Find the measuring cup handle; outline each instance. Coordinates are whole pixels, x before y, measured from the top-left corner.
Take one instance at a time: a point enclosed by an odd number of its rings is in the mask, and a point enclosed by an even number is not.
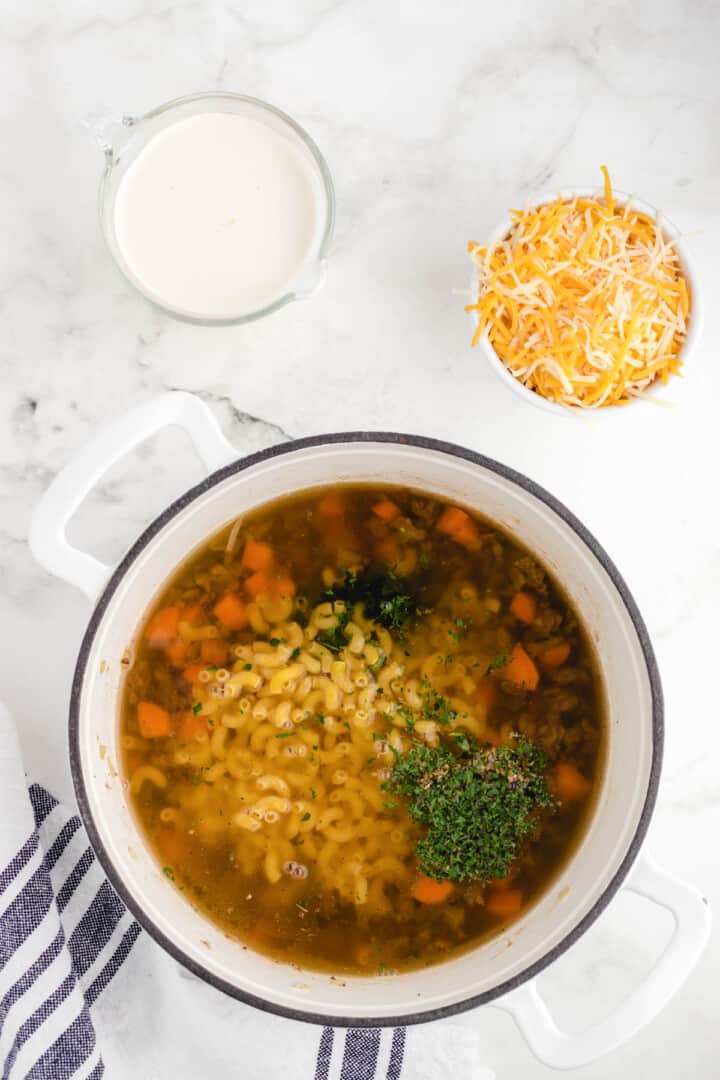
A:
[[[208,406],[194,395],[179,390],[152,398],[114,421],[84,447],[56,477],[42,497],[33,517],[29,533],[29,544],[34,557],[49,572],[80,589],[91,601],[95,600],[114,569],[87,553],[69,544],[66,535],[67,524],[81,503],[109,468],[137,445],[168,426],[179,426],[189,435],[200,458],[210,473],[238,457],[235,449],[225,438]]]

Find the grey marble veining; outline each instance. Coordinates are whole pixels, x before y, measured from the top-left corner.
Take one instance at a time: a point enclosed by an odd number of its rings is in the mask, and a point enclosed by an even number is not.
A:
[[[668,719],[666,767],[650,841],[657,858],[720,900],[720,727],[714,690],[720,594],[720,475],[717,444],[718,267],[720,156],[717,4],[697,2],[532,3],[526,0],[427,3],[325,0],[199,4],[136,0],[11,3],[3,11],[0,194],[0,690],[19,721],[28,770],[62,796],[71,797],[65,754],[65,711],[74,658],[90,610],[83,597],[39,571],[24,542],[32,509],[55,473],[91,435],[122,410],[166,388],[189,389],[205,398],[240,454],[300,435],[361,427],[414,431],[463,443],[525,471],[570,505],[606,545],[632,587],[654,637],[665,685]],[[216,87],[264,97],[294,115],[322,146],[337,186],[338,220],[326,287],[318,296],[247,327],[211,330],[175,323],[152,309],[125,284],[106,253],[97,223],[96,194],[103,161],[85,118],[138,113],[180,94]],[[654,203],[691,236],[707,304],[704,342],[667,410],[643,405],[592,421],[558,421],[515,400],[469,347],[470,326],[461,306],[469,275],[464,244],[483,237],[509,206],[541,188],[594,184],[606,162],[616,185]],[[111,559],[166,502],[200,477],[200,466],[182,440],[164,436],[109,473],[73,525],[72,538]],[[715,1074],[720,1046],[717,1022],[717,941],[667,1013],[629,1046],[580,1074],[588,1079]],[[582,1024],[636,983],[662,943],[664,928],[633,905],[609,914],[546,978],[559,1012]],[[464,1039],[477,1039],[478,1059],[509,1079],[545,1075],[501,1014],[488,1010],[456,1021]],[[232,1039],[213,1050],[218,1076],[238,1054]],[[172,1055],[172,1029],[166,1028],[166,1059],[176,1076],[192,1075]]]

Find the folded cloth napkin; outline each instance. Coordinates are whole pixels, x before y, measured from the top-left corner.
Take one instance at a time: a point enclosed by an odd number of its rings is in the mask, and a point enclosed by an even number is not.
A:
[[[474,1030],[444,1022],[411,1029],[343,1029],[321,1028],[268,1015],[222,995],[177,965],[145,935],[109,885],[95,857],[79,817],[70,813],[38,783],[27,786],[16,734],[8,712],[0,704],[0,1080],[68,1080],[72,1078],[131,1077],[135,1080],[199,1080],[241,1076],[246,1080],[432,1080],[451,1074],[455,1080],[492,1080],[492,1072],[477,1067],[478,1039]]]

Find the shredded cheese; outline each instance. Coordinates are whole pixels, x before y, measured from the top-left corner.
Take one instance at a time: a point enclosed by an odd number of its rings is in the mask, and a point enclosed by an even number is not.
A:
[[[479,295],[465,310],[477,313],[477,326],[471,343],[475,345],[485,333],[499,358],[520,382],[546,399],[570,406],[589,408],[627,404],[658,380],[664,382],[681,371],[680,352],[687,333],[692,298],[673,241],[664,237],[661,225],[628,204],[616,203],[607,168],[603,166],[604,198],[573,198],[511,211],[512,226],[507,236],[487,247],[472,241],[467,247],[479,274]]]

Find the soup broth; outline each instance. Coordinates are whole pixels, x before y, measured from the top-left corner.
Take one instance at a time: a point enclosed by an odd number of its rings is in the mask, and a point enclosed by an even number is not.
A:
[[[578,616],[555,581],[531,554],[486,519],[413,490],[352,485],[310,492],[261,507],[217,534],[180,569],[151,610],[136,645],[124,692],[121,737],[130,799],[168,881],[228,934],[277,959],[319,970],[364,974],[389,973],[437,962],[507,928],[548,887],[579,841],[601,773],[604,724],[600,679]],[[455,815],[448,780],[464,786],[470,775],[474,787]],[[531,744],[538,775],[531,783],[521,756]]]

